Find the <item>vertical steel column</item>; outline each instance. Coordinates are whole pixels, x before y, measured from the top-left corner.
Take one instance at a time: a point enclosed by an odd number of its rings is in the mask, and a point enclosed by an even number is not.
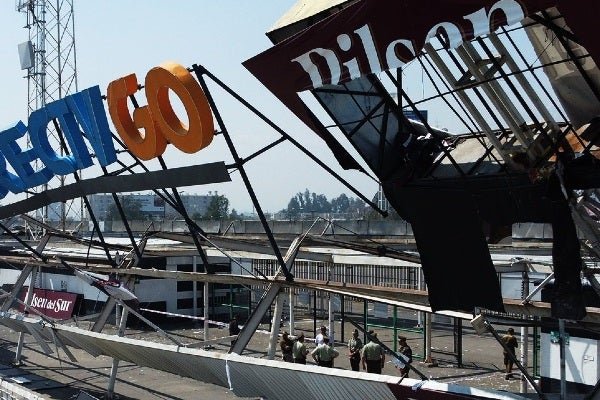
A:
[[[294,292],[292,287],[289,287],[289,319],[289,334],[294,336],[295,332],[295,324],[294,311],[295,299]]]
[[[197,311],[198,313],[198,305],[197,298],[198,292],[197,288],[198,282],[194,281],[192,281],[193,285],[192,291],[193,295],[193,316],[196,317],[198,316]],[[192,264],[194,275],[197,271],[197,261],[196,256],[192,256]]]
[[[462,331],[462,319],[454,317],[454,344],[458,368],[462,368],[463,364],[463,360]]]
[[[204,340],[207,341],[209,340],[209,291],[210,285],[209,281],[204,283],[203,294],[203,299],[204,305],[203,303],[204,331]]]
[[[328,299],[328,328],[329,332],[330,344],[333,348],[335,345],[335,325],[334,321],[333,304],[333,298],[334,294],[330,293],[329,292]]]
[[[276,352],[278,342],[281,318],[283,309],[285,292],[281,291],[278,295],[275,301],[275,307],[274,312],[272,317],[272,321],[270,333],[270,337],[269,346],[267,352],[267,359],[273,360]]]
[[[528,364],[528,343],[529,329],[525,326],[521,326],[521,345],[520,354],[521,362],[524,368],[527,368]],[[522,272],[522,298],[527,298],[529,291],[529,277],[526,270]],[[521,379],[520,392],[523,393],[527,393],[527,382],[523,379]]]
[[[393,307],[393,341],[394,345],[393,348],[395,352],[398,350],[397,345],[398,340],[397,339],[398,334],[397,321],[397,307],[395,304]]]
[[[425,345],[424,344],[425,350],[425,358],[424,363],[433,363],[432,354],[432,317],[431,313],[425,313],[424,331],[425,335],[424,339]]]
[[[229,319],[231,320],[233,317],[234,312],[233,307],[233,301],[234,303],[233,294],[233,285],[231,284],[229,284]]]
[[[559,334],[560,356],[560,400],[567,400],[566,391],[566,366],[565,359],[566,355],[565,340],[565,321],[563,318],[559,318]]]
[[[345,336],[345,322],[344,324],[345,318],[345,297],[344,295],[340,295],[340,300],[341,308],[340,312],[341,330],[340,334],[342,343],[346,343]]]
[[[317,328],[317,294],[315,289],[313,292],[313,332],[316,336]]]
[[[368,328],[368,303],[366,299],[364,300],[363,301],[363,324],[364,330],[366,333],[369,329]],[[368,343],[366,342],[367,338],[365,333],[363,341],[365,344]]]
[[[536,323],[536,327],[534,327],[533,336],[533,376],[539,376],[540,374],[539,368],[540,360],[539,356],[540,352],[540,332],[541,328],[537,324],[539,321],[539,317],[534,317],[534,320]]]

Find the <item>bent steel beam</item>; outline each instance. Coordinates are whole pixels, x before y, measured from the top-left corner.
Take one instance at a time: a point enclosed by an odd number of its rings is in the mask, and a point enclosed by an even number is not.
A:
[[[236,341],[232,345],[229,352],[232,353],[241,354],[249,342],[259,325],[261,320],[275,300],[283,287],[283,284],[278,282],[273,282],[265,292],[257,307],[241,330]],[[297,255],[301,240],[299,236],[291,244],[284,258],[287,270],[289,272]]]

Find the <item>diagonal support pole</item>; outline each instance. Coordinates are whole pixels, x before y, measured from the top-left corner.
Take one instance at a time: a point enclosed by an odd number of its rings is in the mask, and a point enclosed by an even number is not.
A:
[[[283,287],[280,283],[274,282],[268,287],[256,308],[238,335],[237,339],[232,345],[229,352],[232,353],[241,354],[249,342],[252,336],[259,326],[262,319],[278,296]],[[290,271],[299,249],[303,236],[294,239],[289,248],[284,258],[287,270]]]

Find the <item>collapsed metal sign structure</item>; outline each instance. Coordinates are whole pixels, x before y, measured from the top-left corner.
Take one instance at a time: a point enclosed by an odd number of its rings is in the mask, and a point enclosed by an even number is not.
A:
[[[304,21],[291,21],[269,33],[276,45],[243,63],[254,75],[326,142],[344,168],[361,168],[344,147],[353,146],[380,181],[390,204],[413,227],[433,310],[455,309],[470,310],[478,306],[503,311],[502,298],[486,243],[517,222],[536,222],[553,224],[556,291],[553,305],[554,317],[580,319],[585,315],[580,282],[582,263],[574,219],[590,243],[598,242],[598,228],[594,219],[595,189],[600,186],[598,160],[594,157],[598,135],[596,118],[600,111],[600,72],[595,62],[600,54],[589,13],[600,5],[555,0],[543,1],[492,0],[433,3],[414,0],[390,1],[347,1]],[[430,104],[439,113],[455,116],[461,136],[433,128],[418,110]],[[403,84],[403,70],[417,65],[433,93],[409,96]],[[334,123],[328,128],[318,120],[301,94],[311,93]],[[340,130],[350,144],[341,144],[329,129]],[[406,109],[419,118],[410,121],[404,114]],[[591,246],[591,256],[598,257],[598,252]],[[550,90],[544,82],[550,79]]]
[[[593,13],[565,0],[498,0],[446,2],[434,8],[422,0],[335,2],[335,8],[308,21],[294,21],[269,34],[278,44],[244,64],[285,104],[325,141],[344,168],[362,169],[345,148],[352,145],[379,180],[393,208],[412,225],[428,287],[428,300],[432,311],[450,310],[469,313],[477,309],[506,310],[486,242],[515,222],[545,222],[553,224],[555,292],[552,317],[582,320],[587,312],[581,294],[582,259],[575,224],[587,235],[589,256],[597,257],[598,239],[596,187],[600,186],[597,155],[600,73],[594,61],[600,54],[590,18]],[[0,216],[12,217],[57,201],[83,196],[107,263],[128,282],[128,267],[151,268],[151,260],[144,258],[147,235],[139,242],[129,227],[117,191],[152,190],[185,219],[189,235],[204,265],[209,264],[205,251],[209,238],[187,213],[177,190],[178,186],[230,181],[230,171],[239,171],[285,281],[272,279],[262,299],[227,356],[160,346],[152,359],[144,358],[145,345],[99,334],[117,300],[110,298],[91,333],[65,327],[36,325],[40,322],[5,313],[0,322],[39,336],[41,344],[47,339],[123,359],[195,377],[189,366],[195,357],[201,358],[205,381],[231,386],[242,395],[265,395],[270,387],[253,390],[248,376],[233,378],[237,363],[251,362],[238,356],[286,282],[294,281],[292,269],[302,238],[291,244],[285,256],[271,231],[244,165],[283,141],[291,143],[374,208],[372,202],[202,66],[183,67],[172,63],[149,72],[145,82],[146,107],[137,104],[138,80],[132,75],[115,80],[108,88],[108,109],[118,134],[107,131],[98,88],[51,105],[30,117],[28,123],[33,147],[24,150],[12,145],[26,133],[24,122],[11,127],[0,144],[1,160],[10,163],[16,175],[0,164],[2,193],[24,191],[56,174],[73,176],[74,183],[0,208]],[[279,139],[246,158],[240,157],[207,84],[209,79],[280,134]],[[101,192],[111,192],[127,232],[131,251],[124,259],[115,258],[84,195]],[[161,155],[168,142],[189,153],[211,144],[214,120],[235,162],[231,166],[220,163],[169,169]],[[435,100],[459,120],[466,134],[454,135],[431,126],[418,108]],[[419,99],[409,96],[402,85],[402,70],[412,63],[421,67],[434,88],[434,95]],[[309,91],[349,142],[342,145],[300,99],[299,92]],[[35,248],[1,224],[37,261],[48,262],[44,250],[51,236],[45,236]],[[184,126],[175,114],[166,94],[170,88],[179,96],[190,119],[190,126]],[[52,122],[61,137],[63,157],[43,140],[43,127]],[[92,153],[97,155],[104,176],[83,181],[78,171],[90,165]],[[387,384],[384,399],[406,395],[404,383]],[[303,371],[313,380],[318,377],[297,366],[288,371],[271,364],[268,376]],[[534,64],[520,53],[524,36],[536,55]],[[14,289],[19,289],[35,268],[26,266]],[[150,171],[142,161],[157,158],[162,170]],[[43,160],[45,168],[34,172],[25,159]],[[16,296],[13,292],[3,306],[4,313],[12,306]],[[548,75],[555,95],[544,86],[541,76]],[[420,120],[407,119],[403,109],[410,109]],[[327,374],[345,381],[345,372],[336,371]],[[385,382],[388,378],[360,377],[367,381]],[[597,12],[600,4],[588,5]]]

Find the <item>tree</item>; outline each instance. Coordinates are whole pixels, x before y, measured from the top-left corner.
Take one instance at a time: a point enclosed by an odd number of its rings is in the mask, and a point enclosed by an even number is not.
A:
[[[348,213],[349,213],[356,217],[356,218],[360,218],[364,217],[364,216],[367,211],[367,206],[365,202],[361,199],[359,198],[349,198],[349,202],[346,211],[343,212]]]
[[[289,202],[286,212],[288,218],[296,218],[302,214],[323,213],[327,213],[331,212],[331,205],[324,194],[320,194],[312,193],[307,189],[304,190],[306,191],[297,193]]]
[[[376,212],[371,213],[369,208],[363,200],[357,197],[349,197],[345,194],[341,194],[330,201],[328,201],[325,195],[321,194],[312,193],[307,189],[303,192],[299,192],[291,198],[286,209],[280,211],[290,219],[296,219],[302,216],[312,217],[313,213],[320,214],[327,214],[331,213],[340,214],[347,218],[363,218],[367,217],[377,218]],[[393,212],[394,218],[398,218],[397,213]]]
[[[326,213],[331,212],[331,205],[326,196],[322,194],[318,195],[316,193],[312,193],[311,198],[311,206],[309,212]]]
[[[129,195],[125,196],[119,196],[119,201],[124,214],[127,220],[145,220],[147,216],[142,210],[142,202],[134,196]],[[115,203],[113,203],[107,210],[107,220],[120,220],[121,216]]]
[[[337,197],[331,200],[331,211],[334,213],[347,213],[350,208],[350,200],[346,194],[342,194]]]
[[[289,202],[287,208],[285,211],[287,215],[287,218],[291,219],[295,219],[299,216],[301,212],[301,208],[300,203],[297,197],[292,197]]]
[[[223,195],[214,195],[211,200],[204,215],[204,218],[209,219],[220,219],[227,218],[228,214],[229,206],[229,200]]]

